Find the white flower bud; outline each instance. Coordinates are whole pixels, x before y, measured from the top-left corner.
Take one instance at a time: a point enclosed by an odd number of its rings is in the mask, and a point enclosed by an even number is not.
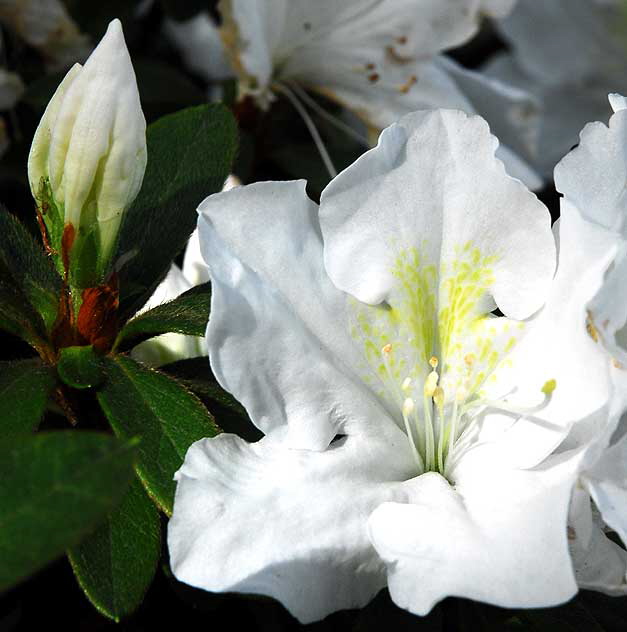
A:
[[[40,200],[42,184],[49,184],[50,192],[66,226],[71,223],[80,236],[89,232],[97,221],[99,233],[99,260],[106,261],[111,254],[123,214],[133,201],[139,190],[143,179],[147,156],[146,152],[145,121],[141,108],[135,75],[124,39],[120,21],[115,19],[110,24],[104,37],[83,66],[75,64],[64,78],[48,105],[35,134],[28,161],[28,175],[33,195]]]

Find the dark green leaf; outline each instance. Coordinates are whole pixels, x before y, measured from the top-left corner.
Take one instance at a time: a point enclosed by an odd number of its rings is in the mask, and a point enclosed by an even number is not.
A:
[[[259,440],[263,435],[261,431],[252,424],[243,406],[229,393],[220,387],[213,375],[207,356],[177,361],[160,367],[160,371],[170,375],[199,397],[214,417],[218,426],[224,431],[237,434],[247,440],[253,442]]]
[[[38,358],[11,362],[0,362],[0,436],[5,437],[34,431],[38,426],[45,409],[49,397],[55,385],[54,371],[51,367],[44,365]]]
[[[115,347],[126,351],[146,339],[166,333],[171,332],[195,336],[204,336],[209,314],[211,291],[209,282],[192,288],[175,299],[160,305],[130,320],[119,334]]]
[[[102,359],[90,344],[89,346],[74,346],[63,348],[60,354],[57,368],[59,376],[66,384],[74,388],[83,389],[94,387],[99,385],[103,381]]]
[[[148,163],[141,191],[126,215],[122,226],[116,259],[128,260],[120,269],[121,311],[123,317],[129,316],[142,306],[166,274],[172,261],[185,245],[197,222],[196,207],[206,196],[220,190],[230,171],[237,147],[237,128],[230,111],[218,104],[189,108],[162,118],[148,127],[147,134]]]
[[[52,262],[46,255],[42,247],[19,221],[4,208],[0,206],[0,273],[7,284],[13,283],[25,296],[28,302],[42,317],[46,330],[50,331],[56,319],[61,288],[61,279],[57,273]]]
[[[136,469],[149,494],[165,512],[171,514],[175,485],[172,477],[182,463],[187,449],[194,441],[217,434],[217,429],[210,414],[197,398],[174,380],[159,372],[144,367],[124,355],[105,358],[106,381],[98,394],[99,402],[116,434],[123,438],[138,435],[142,437]]]
[[[87,534],[122,497],[132,476],[132,464],[136,441],[122,442],[111,436],[87,432],[66,431],[40,434],[0,440],[0,557],[0,591],[21,580],[61,554]]]
[[[78,545],[70,549],[68,553],[73,570],[81,587],[94,606],[104,615],[116,621],[134,611],[140,604],[153,578],[160,555],[160,521],[158,511],[146,494],[140,482],[136,478],[131,484],[123,500],[98,528]]]
[[[39,348],[44,345],[45,327],[41,317],[30,304],[19,288],[13,283],[12,279],[4,278],[0,269],[0,328],[23,339],[34,347]]]

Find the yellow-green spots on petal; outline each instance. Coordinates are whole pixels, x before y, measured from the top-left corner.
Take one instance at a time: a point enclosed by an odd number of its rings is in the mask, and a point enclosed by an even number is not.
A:
[[[366,380],[392,404],[398,407],[419,471],[435,470],[445,474],[458,446],[466,446],[477,412],[486,406],[496,406],[511,412],[515,410],[502,396],[493,401],[486,398],[487,385],[498,384],[497,376],[511,364],[509,358],[526,325],[488,312],[494,304],[490,296],[498,256],[485,254],[468,242],[453,250],[454,256],[449,260],[435,259],[426,246],[401,250],[392,265],[393,285],[387,302],[374,307],[352,300],[351,334],[364,350]],[[542,389],[545,399],[549,398],[556,384],[550,380]]]

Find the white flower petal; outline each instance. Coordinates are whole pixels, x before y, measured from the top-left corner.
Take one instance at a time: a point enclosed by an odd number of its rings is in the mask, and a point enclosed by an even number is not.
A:
[[[384,500],[407,500],[400,481],[412,475],[413,463],[405,436],[393,426],[373,436],[354,435],[342,438],[322,452],[291,450],[279,437],[271,435],[254,444],[248,444],[233,434],[200,441],[191,446],[182,467],[176,475],[178,481],[173,514],[168,530],[171,568],[177,578],[191,585],[213,591],[255,592],[274,597],[280,601],[303,623],[317,620],[338,609],[364,606],[385,584],[385,570],[369,541],[366,526],[370,512]]]
[[[601,521],[593,513],[589,495],[587,491],[576,485],[571,502],[568,531],[569,546],[578,585],[582,588],[599,591],[616,596],[627,594],[627,584],[626,580],[627,566],[627,552],[611,540],[604,534]]]
[[[495,457],[494,450],[486,446],[468,453],[458,471],[454,488],[439,474],[429,473],[406,483],[410,499],[409,504],[385,503],[374,511],[369,521],[370,536],[376,549],[388,566],[388,583],[391,596],[396,604],[417,614],[424,615],[439,601],[448,596],[459,596],[507,607],[541,607],[555,605],[569,599],[577,590],[567,546],[566,527],[570,490],[574,480],[574,459],[539,471],[517,470]]]
[[[585,484],[601,513],[605,522],[618,533],[623,542],[627,542],[627,437],[623,437],[620,441],[606,450],[596,464],[585,473]]]
[[[519,319],[528,316],[541,306],[546,296],[554,268],[554,242],[550,231],[548,211],[522,184],[506,175],[502,163],[493,157],[497,142],[482,119],[467,116],[461,112],[443,110],[409,115],[382,133],[377,147],[362,156],[330,183],[322,194],[320,215],[325,244],[325,265],[335,284],[364,302],[375,304],[387,299],[394,284],[393,265],[400,249],[418,247],[429,250],[431,260],[449,261],[456,257],[455,250],[469,244],[484,256],[494,256],[497,260],[492,267],[494,282],[490,289],[496,303],[506,315]]]
[[[607,418],[609,402],[611,394],[610,359],[604,349],[589,335],[586,308],[588,303],[602,285],[605,273],[615,254],[615,239],[606,231],[587,222],[568,201],[562,200],[559,224],[559,261],[557,273],[547,302],[542,311],[529,326],[529,332],[516,347],[510,356],[511,368],[505,376],[517,390],[517,397],[522,401],[535,401],[547,380],[556,379],[556,387],[548,404],[527,419],[523,418],[502,438],[501,450],[510,453],[512,461],[522,467],[533,467],[559,445],[573,424],[595,424]]]
[[[627,156],[624,151],[627,140],[627,111],[619,110],[611,118],[608,126],[599,122],[589,123],[581,132],[578,146],[565,156],[555,168],[555,183],[558,190],[577,207],[586,218],[610,229],[622,232],[627,236],[626,218],[627,196],[625,185],[627,178]]]
[[[234,73],[227,59],[221,39],[219,29],[207,13],[202,12],[185,21],[176,21],[168,18],[164,19],[164,31],[167,37],[171,39],[180,51],[185,62],[189,68],[203,76],[208,81],[218,81],[231,78]]]
[[[258,183],[208,197],[199,207],[200,248],[209,267],[212,283],[212,304],[207,336],[211,364],[217,380],[244,405],[254,423],[264,432],[288,422],[294,447],[324,449],[337,433],[351,433],[356,426],[367,424],[379,426],[391,422],[375,395],[363,381],[363,357],[350,335],[347,297],[332,285],[324,271],[316,205],[306,197],[304,181],[277,183]]]
[[[605,228],[615,234],[617,243],[614,265],[589,307],[598,334],[607,348],[622,365],[627,364],[627,345],[623,337],[623,328],[627,319],[627,197],[625,186],[627,179],[627,157],[624,150],[627,140],[627,110],[622,109],[623,98],[618,95],[611,95],[616,112],[611,118],[608,126],[601,123],[589,123],[581,133],[579,146],[571,151],[555,168],[555,180],[557,189],[578,208],[580,213],[591,222]]]

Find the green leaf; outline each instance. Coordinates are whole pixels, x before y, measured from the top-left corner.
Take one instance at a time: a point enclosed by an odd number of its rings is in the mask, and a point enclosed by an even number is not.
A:
[[[122,438],[138,435],[142,437],[136,469],[149,494],[166,513],[171,514],[175,487],[173,476],[181,465],[188,447],[195,441],[205,437],[215,436],[218,431],[210,414],[197,398],[173,379],[157,371],[146,368],[125,356],[105,357],[106,380],[98,395],[100,404],[116,434]]]
[[[111,436],[88,432],[66,431],[23,436],[17,440],[0,439],[0,535],[0,591],[5,589],[21,580],[58,556],[85,536],[122,497],[132,476],[132,464],[136,441],[122,442]]]
[[[83,591],[99,612],[115,621],[133,612],[140,604],[154,576],[161,550],[160,521],[158,511],[146,494],[140,482],[135,478],[119,506],[88,536],[80,544],[68,550],[68,556],[77,579]]]
[[[57,315],[62,282],[51,260],[46,255],[42,247],[19,221],[3,207],[0,206],[0,268],[5,279],[12,279],[14,284],[25,296],[28,302],[42,318],[47,331],[51,330]]]
[[[102,366],[102,358],[94,349],[90,344],[89,346],[74,346],[63,348],[60,354],[57,368],[59,376],[64,383],[76,389],[85,389],[97,386],[103,381],[104,376]]]
[[[185,245],[197,222],[196,206],[208,195],[220,190],[230,171],[237,147],[237,126],[230,112],[219,103],[188,108],[162,118],[148,127],[147,134],[148,163],[141,190],[123,221],[115,260],[126,261],[120,267],[121,311],[122,317],[128,317],[143,305],[166,274],[172,261]]]
[[[31,432],[37,428],[45,410],[48,399],[55,385],[55,378],[53,369],[45,365],[38,359],[30,359],[11,362],[0,362],[0,436],[5,437]]]
[[[21,338],[36,348],[44,347],[45,327],[42,318],[28,302],[25,295],[16,287],[11,279],[7,279],[0,268],[0,328],[12,334]]]
[[[195,336],[204,336],[209,315],[211,292],[210,283],[206,283],[190,289],[171,301],[162,304],[130,320],[119,334],[114,349],[127,350],[145,340],[165,333],[172,332]]]
[[[264,434],[251,422],[244,407],[229,393],[220,387],[213,375],[207,356],[189,359],[181,360],[160,367],[160,371],[170,375],[200,398],[215,419],[217,425],[224,431],[237,434],[247,440],[253,442],[259,440]]]

